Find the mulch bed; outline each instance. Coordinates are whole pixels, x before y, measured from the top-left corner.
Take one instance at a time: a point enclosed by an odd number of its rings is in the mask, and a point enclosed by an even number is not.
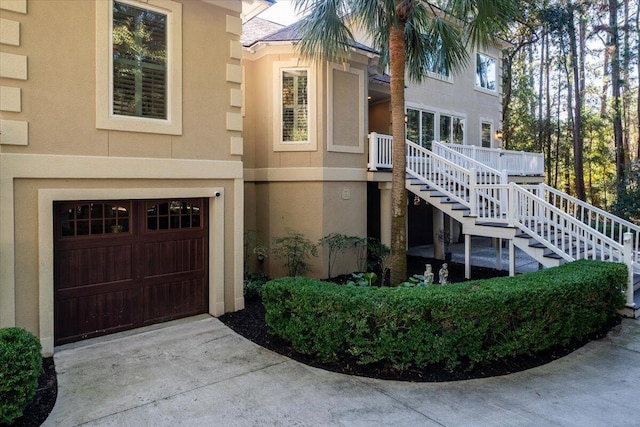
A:
[[[269,333],[264,317],[265,311],[260,300],[247,301],[244,310],[223,315],[219,319],[237,333],[263,347],[308,365],[339,373],[382,379],[419,382],[434,382],[455,381],[504,375],[525,370],[551,362],[568,354],[592,340],[604,337],[614,324],[607,326],[604,330],[592,335],[586,340],[567,347],[560,346],[529,356],[519,356],[485,364],[477,365],[472,369],[462,366],[452,371],[441,365],[431,365],[424,369],[400,371],[379,365],[358,365],[353,358],[334,363],[324,363],[313,356],[299,353],[286,341]],[[408,275],[421,274],[426,263],[431,263],[436,276],[443,261],[413,257],[408,257]],[[487,268],[473,267],[472,272],[472,279],[480,279],[508,275],[507,272]],[[450,283],[464,281],[464,265],[448,262]],[[346,277],[340,277],[338,281],[343,281]],[[616,325],[621,320],[617,319]]]

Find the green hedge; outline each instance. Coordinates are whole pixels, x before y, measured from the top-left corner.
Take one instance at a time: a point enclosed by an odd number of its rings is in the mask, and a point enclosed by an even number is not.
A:
[[[38,378],[42,369],[41,344],[35,336],[26,330],[18,328],[2,328],[0,332],[0,424],[10,424],[16,419],[22,416],[24,408],[31,402],[35,394],[38,382]]]
[[[266,321],[272,333],[290,341],[298,352],[317,355],[323,361],[335,361],[345,357],[355,357],[359,364],[381,363],[398,369],[419,368],[432,364],[443,363],[451,369],[461,364],[471,367],[476,363],[520,355],[529,355],[559,345],[565,346],[583,339],[606,326],[624,303],[623,291],[626,286],[627,270],[625,265],[594,261],[577,261],[560,267],[522,275],[446,285],[415,288],[380,288],[340,286],[308,278],[285,278],[268,282],[263,289],[263,300],[266,310]]]

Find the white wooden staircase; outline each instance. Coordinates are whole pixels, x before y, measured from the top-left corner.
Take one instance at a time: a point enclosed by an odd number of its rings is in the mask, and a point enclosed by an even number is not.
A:
[[[630,317],[640,317],[640,301],[634,301],[634,291],[640,286],[634,278],[640,278],[638,242],[640,235],[640,227],[543,184],[533,185],[519,185],[509,181],[507,172],[494,169],[447,144],[433,142],[431,151],[407,140],[406,189],[463,224],[463,234],[506,239],[510,242],[510,253],[516,246],[546,268],[583,258],[625,263],[629,269],[629,280],[626,292],[626,307],[623,313]],[[375,154],[390,153],[390,137],[383,135],[384,139],[378,146]]]

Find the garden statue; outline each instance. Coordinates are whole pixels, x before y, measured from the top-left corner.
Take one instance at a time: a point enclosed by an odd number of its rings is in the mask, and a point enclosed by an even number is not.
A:
[[[443,263],[442,267],[439,271],[439,282],[442,286],[443,285],[447,284],[448,276],[448,268],[447,263]]]
[[[431,264],[426,264],[425,267],[426,268],[424,274],[424,283],[425,285],[429,285],[433,284],[434,278],[434,273],[432,272],[432,268]]]

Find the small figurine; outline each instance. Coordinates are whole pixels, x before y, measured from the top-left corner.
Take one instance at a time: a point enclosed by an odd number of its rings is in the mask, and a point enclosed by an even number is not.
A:
[[[441,285],[443,285],[447,284],[448,276],[448,267],[447,263],[443,263],[442,267],[439,271],[439,281]]]
[[[424,283],[425,285],[429,285],[433,284],[434,278],[434,273],[432,272],[432,268],[431,264],[426,264],[425,267],[426,268],[424,274]]]

